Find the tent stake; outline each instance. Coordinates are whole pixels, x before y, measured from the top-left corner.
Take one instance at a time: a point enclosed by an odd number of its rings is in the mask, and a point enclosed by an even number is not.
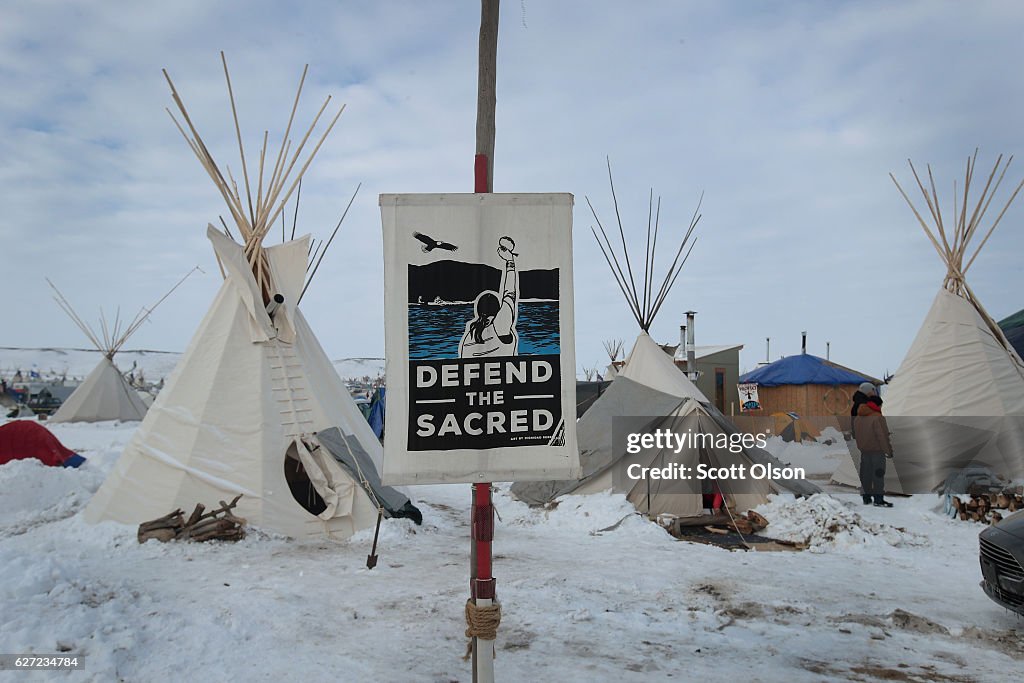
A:
[[[376,553],[379,533],[383,512],[383,508],[379,508],[371,553],[367,558],[366,565],[368,569],[372,570],[377,565],[378,557]]]

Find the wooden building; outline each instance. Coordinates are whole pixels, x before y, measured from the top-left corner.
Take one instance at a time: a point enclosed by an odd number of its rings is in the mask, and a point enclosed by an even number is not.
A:
[[[704,396],[724,414],[740,413],[736,386],[739,376],[739,354],[743,347],[742,343],[731,345],[714,345],[694,346],[697,378],[692,381]],[[673,358],[675,364],[682,372],[686,372],[686,353],[683,345],[675,345],[659,344],[660,348]],[[606,379],[611,379],[626,361],[619,360],[609,366]]]
[[[870,382],[879,387],[883,382],[877,378],[810,354],[802,353],[784,358],[744,374],[739,379],[739,383],[752,383],[757,385],[761,410],[746,413],[752,416],[780,413],[794,413],[813,422],[817,418],[833,418],[837,416],[848,416],[854,394],[862,382]]]

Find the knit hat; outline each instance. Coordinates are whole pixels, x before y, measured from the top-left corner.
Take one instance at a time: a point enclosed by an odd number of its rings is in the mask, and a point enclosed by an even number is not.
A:
[[[870,382],[865,382],[859,385],[858,390],[867,396],[877,396],[878,394],[877,388]]]

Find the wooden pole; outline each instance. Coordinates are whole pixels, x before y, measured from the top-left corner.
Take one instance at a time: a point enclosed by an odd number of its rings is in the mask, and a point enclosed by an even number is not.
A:
[[[478,183],[482,176],[479,171],[474,172],[477,183],[475,192],[493,192],[493,161],[495,137],[496,83],[496,65],[499,12],[499,0],[482,0],[481,24],[479,38],[478,94],[476,131],[476,163],[485,165],[483,176],[485,186],[482,190]]]
[[[474,162],[474,193],[486,193],[493,191],[493,159],[495,136],[496,82],[496,64],[499,11],[499,0],[481,0],[481,21],[479,40],[478,91],[476,134],[476,152]],[[490,481],[473,484],[471,560],[471,596],[477,607],[491,606],[495,598],[495,582],[492,573],[493,505]],[[492,683],[494,679],[493,655],[494,642],[474,638],[472,644],[473,683]]]

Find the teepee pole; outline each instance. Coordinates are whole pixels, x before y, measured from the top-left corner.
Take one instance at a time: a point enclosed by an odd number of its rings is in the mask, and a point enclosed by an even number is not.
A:
[[[954,233],[952,245],[947,241],[938,207],[938,198],[930,166],[928,172],[931,195],[925,188],[912,163],[908,163],[928,206],[942,241],[941,245],[899,183],[890,172],[891,178],[947,267],[947,272],[943,285],[946,290],[967,300],[982,319],[990,332],[1009,355],[1022,379],[1024,379],[1024,365],[1001,329],[984,307],[967,282],[965,275],[1024,186],[1024,178],[1016,186],[999,213],[971,254],[965,265],[963,261],[987,211],[1002,184],[1013,157],[1009,157],[1004,164],[1002,155],[998,156],[986,181],[972,208],[970,201],[970,190],[978,153],[977,148],[967,160],[962,199],[954,183]]]

